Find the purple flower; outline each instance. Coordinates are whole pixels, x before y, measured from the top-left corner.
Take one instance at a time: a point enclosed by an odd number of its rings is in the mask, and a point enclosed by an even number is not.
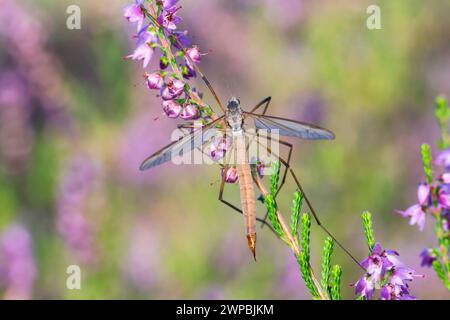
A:
[[[181,95],[184,90],[185,85],[183,81],[173,78],[169,78],[166,84],[166,85],[161,88],[161,96],[163,100],[171,100]]]
[[[191,64],[187,64],[181,67],[182,71],[183,77],[188,80],[189,79],[197,76],[197,75],[195,71],[190,65]]]
[[[423,231],[425,224],[426,217],[426,213],[425,212],[421,206],[416,204],[408,208],[407,210],[403,211],[397,211],[401,216],[410,218],[410,225],[412,225],[417,224],[419,228],[420,231]]]
[[[148,44],[144,44],[139,46],[134,50],[132,54],[126,56],[125,59],[139,60],[143,60],[143,68],[146,68],[150,61],[152,57],[153,53],[153,48],[151,48]]]
[[[161,89],[164,83],[163,77],[162,77],[161,73],[157,72],[150,74],[145,74],[144,76],[146,79],[147,85],[149,89]]]
[[[415,297],[410,295],[407,286],[398,286],[389,283],[382,287],[380,294],[381,299],[384,300],[413,300],[417,299]]]
[[[200,117],[200,113],[195,105],[189,104],[188,103],[183,109],[180,115],[181,118],[185,120],[192,120],[197,119]]]
[[[183,48],[187,47],[191,45],[191,42],[188,36],[187,37],[188,32],[186,30],[184,31],[178,31],[176,30],[172,32],[172,35]],[[175,47],[176,47],[179,49],[181,49],[177,43],[175,43]]]
[[[408,282],[412,281],[414,277],[423,277],[422,275],[416,274],[414,270],[406,266],[397,258],[399,255],[396,251],[390,250],[384,250],[380,244],[376,243],[369,257],[364,260],[361,264],[367,272],[363,277],[359,279],[355,285],[355,293],[359,296],[363,296],[367,299],[371,299],[376,288],[381,288],[380,296],[384,300],[397,299],[414,299],[414,297],[410,296],[408,290]]]
[[[447,173],[443,173],[440,177],[440,179],[443,183],[447,184],[450,184],[450,174],[449,172],[445,172]]]
[[[181,111],[182,108],[180,104],[173,100],[168,100],[163,102],[163,109],[166,115],[170,118],[176,118],[180,115]]]
[[[424,206],[428,206],[430,205],[432,201],[431,196],[431,192],[430,185],[426,183],[420,183],[418,187],[417,193],[419,205]]]
[[[157,42],[157,38],[154,32],[150,30],[148,25],[140,30],[137,36],[137,42],[136,47],[132,54],[125,56],[125,59],[139,60],[143,60],[143,67],[146,68],[150,61],[153,55],[154,50],[152,45]]]
[[[200,63],[201,61],[201,54],[199,48],[196,46],[191,47],[193,48],[188,48],[186,51],[186,52],[190,58],[194,63]]]
[[[181,23],[182,19],[178,16],[177,15],[177,11],[182,7],[177,7],[174,6],[170,7],[164,7],[164,9],[160,16],[158,18],[158,22],[163,26],[169,30],[172,31],[176,30],[177,26],[176,25],[180,23]]]
[[[439,154],[436,158],[434,162],[437,165],[443,166],[447,169],[445,170],[450,170],[450,149],[447,149]]]
[[[225,178],[224,179],[226,183],[236,183],[238,179],[238,173],[236,168],[234,167],[228,167],[227,171],[225,173],[223,168],[221,172],[222,178],[225,174]]]
[[[231,141],[229,137],[222,136],[218,136],[216,137],[215,137],[214,141],[210,147],[210,155],[213,161],[217,161],[223,158],[226,152],[231,145]]]
[[[438,201],[440,206],[445,209],[450,209],[450,184],[444,184],[440,185],[438,193]]]
[[[368,300],[372,299],[375,289],[375,282],[373,278],[369,275],[365,275],[365,276],[358,280],[358,281],[355,285],[355,294],[359,296],[363,296]]]
[[[180,1],[178,0],[163,0],[162,3],[164,9],[167,10],[172,8]]]
[[[143,8],[144,0],[135,0],[135,2],[125,7],[123,11],[123,15],[129,22],[133,23],[137,22],[137,29],[139,30],[141,27],[145,17]]]
[[[32,252],[32,240],[28,231],[22,225],[12,225],[0,236],[0,279],[5,283],[6,287],[5,299],[17,299],[22,300],[31,298],[34,282],[36,277],[37,271]]]
[[[436,257],[432,250],[428,248],[426,248],[421,252],[420,257],[422,258],[421,262],[421,266],[424,267],[431,267],[433,263],[436,259]]]

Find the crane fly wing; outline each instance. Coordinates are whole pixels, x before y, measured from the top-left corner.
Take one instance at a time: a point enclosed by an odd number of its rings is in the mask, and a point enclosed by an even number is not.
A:
[[[307,140],[333,140],[335,137],[334,133],[324,128],[310,124],[293,120],[278,117],[254,114],[252,113],[244,112],[245,116],[251,117],[254,121],[257,129],[263,129],[268,131],[269,133],[273,130],[278,130],[278,133],[282,136],[291,136],[296,137]]]
[[[196,148],[198,148],[209,141],[213,137],[214,137],[219,129],[214,126],[217,122],[223,119],[223,116],[210,123],[198,129],[191,133],[184,136],[177,141],[173,142],[156,152],[145,160],[143,162],[140,167],[141,171],[149,169],[164,163],[172,159],[173,156],[183,155],[185,151],[191,151]]]

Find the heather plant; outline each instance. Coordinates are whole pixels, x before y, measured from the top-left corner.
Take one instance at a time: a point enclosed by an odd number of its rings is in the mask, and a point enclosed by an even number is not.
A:
[[[450,292],[450,231],[450,138],[448,130],[448,126],[450,118],[450,112],[447,101],[444,97],[437,97],[435,104],[435,116],[438,122],[440,130],[440,138],[437,142],[437,147],[441,151],[433,162],[430,145],[426,144],[421,145],[421,154],[425,178],[425,182],[420,183],[417,190],[417,194],[418,202],[404,211],[398,211],[402,216],[410,219],[410,225],[418,224],[420,232],[424,230],[427,218],[433,218],[435,226],[434,229],[436,237],[437,246],[425,249],[420,253],[422,266],[432,267],[436,272],[436,274]],[[434,172],[433,164],[439,168],[444,168],[437,176]]]
[[[164,113],[170,119],[199,120],[205,125],[219,118],[211,106],[203,101],[201,93],[192,85],[191,80],[199,76],[203,79],[221,108],[224,109],[209,82],[197,66],[204,55],[197,45],[192,45],[187,32],[178,30],[179,25],[182,20],[178,14],[181,8],[178,4],[179,0],[136,0],[124,9],[124,18],[137,26],[136,49],[124,59],[139,60],[143,63],[145,83],[150,90],[156,91],[161,99]],[[266,164],[258,162],[254,179],[262,194],[261,198],[266,205],[270,222],[276,235],[291,248],[297,260],[305,284],[314,299],[337,300],[341,299],[340,287],[342,272],[341,266],[332,264],[333,247],[336,241],[329,232],[325,240],[320,273],[314,271],[310,263],[311,249],[310,245],[311,227],[311,216],[306,213],[301,213],[304,196],[303,190],[298,190],[294,195],[290,224],[285,221],[277,206],[276,197],[279,191],[280,173],[280,163],[275,161],[272,165],[272,173],[268,192],[260,182],[261,170]],[[372,299],[376,290],[381,290],[380,299],[413,299],[409,292],[408,283],[417,275],[415,271],[405,266],[397,259],[398,253],[392,250],[383,250],[380,244],[375,242],[372,229],[370,213],[363,213],[363,224],[370,255],[358,265],[366,272],[355,284],[357,299]],[[229,141],[221,137],[214,140],[210,148],[210,157],[215,161],[222,159],[230,145]],[[232,166],[222,171],[225,183],[235,183],[238,177],[236,168]],[[157,70],[146,71],[154,55],[158,55],[159,63]],[[307,199],[309,209],[313,210]]]
[[[289,229],[277,207],[275,197],[279,180],[280,166],[277,161],[273,166],[272,171],[270,193],[262,194],[268,211],[268,215],[274,229],[280,239],[290,247],[297,259],[301,274],[307,288],[314,299],[329,300],[342,300],[340,288],[342,269],[339,265],[332,266],[332,258],[334,242],[330,236],[326,238],[323,250],[321,269],[321,280],[318,279],[310,263],[310,244],[311,218],[308,213],[301,213],[303,194],[299,191],[295,191],[291,216],[291,224]],[[365,271],[363,276],[354,284],[357,300],[369,300],[375,298],[375,291],[379,290],[379,298],[383,300],[410,300],[416,298],[409,293],[409,283],[416,277],[424,277],[403,264],[398,258],[399,254],[393,250],[385,250],[375,239],[372,224],[372,220],[370,212],[364,212],[362,216],[363,228],[368,249],[370,255],[360,263],[360,267]]]

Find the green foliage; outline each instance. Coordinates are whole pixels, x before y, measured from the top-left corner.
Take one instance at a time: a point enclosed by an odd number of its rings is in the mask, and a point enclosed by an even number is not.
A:
[[[334,242],[332,238],[331,237],[327,237],[325,241],[325,242],[322,261],[322,284],[321,282],[322,287],[327,293],[331,298],[330,288],[330,284],[331,264],[331,257],[333,252]]]
[[[334,265],[332,269],[331,279],[330,284],[331,282],[331,299],[334,300],[341,300],[340,283],[341,285],[342,268],[338,265]]]
[[[441,138],[438,142],[438,147],[441,149],[446,149],[450,147],[450,138],[448,130],[448,123],[450,119],[450,111],[448,107],[448,103],[445,97],[441,96],[436,98],[435,105],[436,109],[435,110],[435,116],[438,122],[441,134]]]
[[[436,273],[441,280],[447,288],[449,291],[450,289],[450,281],[446,273],[442,263],[438,260],[434,260],[436,261],[433,261],[433,267]]]
[[[284,233],[281,226],[277,216],[277,208],[275,200],[273,195],[272,194],[268,194],[265,199],[265,203],[268,211],[268,216],[275,231],[278,235],[278,236],[283,237]]]
[[[316,299],[320,298],[317,288],[312,278],[312,274],[310,264],[310,235],[311,219],[308,214],[304,213],[301,220],[301,252],[297,258],[301,271],[304,281],[312,296]]]
[[[271,184],[270,191],[273,196],[275,196],[277,192],[278,188],[280,172],[280,162],[278,161],[272,163],[272,167]]]
[[[375,244],[375,240],[374,235],[372,223],[371,213],[367,211],[365,211],[362,215],[363,226],[366,239],[366,242],[368,246],[369,251],[369,255],[371,253],[373,248]]]
[[[421,152],[423,167],[424,173],[427,179],[427,181],[430,185],[433,181],[432,159],[430,146],[427,144],[422,144],[421,148]]]
[[[298,237],[298,228],[299,218],[303,200],[303,194],[299,191],[298,191],[294,193],[293,208],[292,207],[291,223],[291,231],[293,236],[297,241]]]

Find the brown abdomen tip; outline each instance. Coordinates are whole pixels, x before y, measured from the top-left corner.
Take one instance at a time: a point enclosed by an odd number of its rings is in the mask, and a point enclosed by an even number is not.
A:
[[[247,234],[248,246],[252,253],[255,260],[256,262],[256,233],[251,233],[253,234]]]

